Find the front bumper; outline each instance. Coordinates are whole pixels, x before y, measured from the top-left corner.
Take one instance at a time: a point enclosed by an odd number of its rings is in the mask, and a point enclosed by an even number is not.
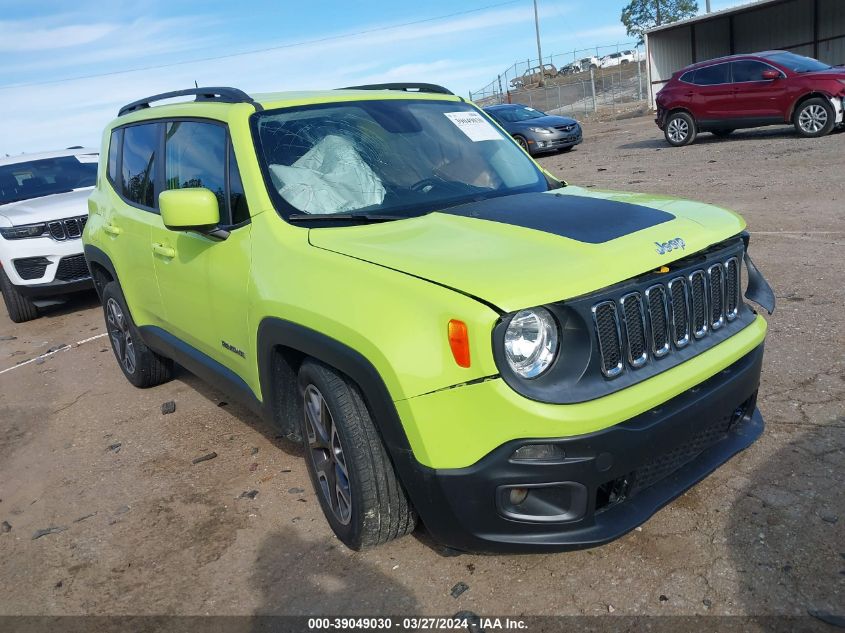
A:
[[[33,299],[57,296],[94,289],[93,279],[89,276],[85,278],[69,281],[55,281],[48,283],[15,286],[16,290],[22,295]]]
[[[568,148],[579,144],[584,140],[580,126],[570,132],[562,132],[556,135],[542,136],[536,135],[527,139],[532,153],[538,153],[554,151]]]
[[[425,525],[436,540],[453,548],[470,551],[555,551],[593,547],[624,535],[747,446],[761,434],[764,424],[756,403],[763,353],[763,344],[707,380],[651,410],[615,426],[589,434],[564,438],[517,440],[507,442],[468,468],[436,470],[417,464],[415,481],[408,491]],[[514,462],[511,455],[520,446],[539,443],[555,444],[564,450],[565,457],[555,463]],[[538,499],[527,516],[509,502],[509,492],[515,487],[526,489]]]

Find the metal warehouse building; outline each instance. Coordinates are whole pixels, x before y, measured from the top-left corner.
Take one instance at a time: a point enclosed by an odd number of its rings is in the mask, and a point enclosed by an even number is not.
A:
[[[650,104],[653,108],[655,95],[676,71],[690,64],[725,55],[781,49],[816,58],[832,65],[845,64],[845,0],[760,0],[753,3],[704,15],[658,27],[646,32],[646,44],[650,90]]]

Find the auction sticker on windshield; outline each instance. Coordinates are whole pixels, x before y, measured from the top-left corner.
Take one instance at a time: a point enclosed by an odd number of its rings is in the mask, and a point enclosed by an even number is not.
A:
[[[479,114],[475,112],[467,112],[451,112],[443,114],[469,138],[474,142],[490,140],[501,140],[503,138],[495,128]]]

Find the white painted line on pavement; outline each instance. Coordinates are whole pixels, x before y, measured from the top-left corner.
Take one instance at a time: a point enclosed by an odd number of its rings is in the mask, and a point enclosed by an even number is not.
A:
[[[99,339],[108,335],[108,333],[102,333],[76,342],[72,345],[66,345],[41,355],[0,371],[0,375],[13,370],[45,358],[55,355],[56,353],[68,350],[94,340]]]

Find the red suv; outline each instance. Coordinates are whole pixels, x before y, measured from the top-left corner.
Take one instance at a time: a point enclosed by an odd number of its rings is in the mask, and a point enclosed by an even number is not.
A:
[[[674,146],[686,145],[694,141],[699,131],[708,131],[718,136],[726,136],[736,129],[792,123],[801,136],[820,137],[843,125],[843,101],[845,97],[845,68],[830,66],[814,59],[783,51],[771,51],[762,53],[725,57],[691,65],[674,74],[657,95],[657,124],[664,132],[667,141]]]

